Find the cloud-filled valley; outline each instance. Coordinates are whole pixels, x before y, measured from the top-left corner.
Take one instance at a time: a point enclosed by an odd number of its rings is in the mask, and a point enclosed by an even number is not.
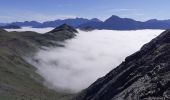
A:
[[[37,28],[27,27],[23,27],[20,29],[5,29],[10,32],[13,31],[23,32],[24,31],[32,31],[37,32],[43,34],[47,32],[48,32],[54,28],[49,27],[47,28]]]
[[[65,41],[65,47],[47,48],[49,49],[43,50],[39,50],[34,57],[29,59],[31,63],[37,67],[38,68],[37,72],[47,81],[44,84],[51,88],[59,89],[74,92],[78,92],[85,88],[86,88],[96,80],[101,77],[103,76],[120,64],[125,58],[126,57],[140,49],[142,45],[148,42],[152,39],[160,34],[164,30],[147,30],[125,31],[102,30],[97,30],[88,32],[80,31],[79,29],[79,32],[75,38]]]

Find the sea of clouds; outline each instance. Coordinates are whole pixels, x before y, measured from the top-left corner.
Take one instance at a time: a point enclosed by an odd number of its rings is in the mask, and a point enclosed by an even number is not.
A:
[[[37,32],[43,34],[48,32],[52,30],[53,29],[55,29],[51,27],[45,28],[37,28],[27,27],[23,27],[20,29],[5,29],[10,32],[13,31],[23,32],[24,31],[32,31]]]
[[[102,30],[97,30],[88,32],[80,31],[79,29],[79,32],[75,38],[65,41],[65,47],[47,48],[49,49],[43,50],[39,50],[30,62],[38,68],[37,72],[47,81],[44,84],[51,88],[56,89],[64,90],[74,92],[78,92],[86,88],[91,84],[97,80],[99,78],[103,76],[116,67],[128,56],[133,53],[139,50],[144,44],[148,42],[152,39],[160,34],[164,30],[146,30],[124,31]]]

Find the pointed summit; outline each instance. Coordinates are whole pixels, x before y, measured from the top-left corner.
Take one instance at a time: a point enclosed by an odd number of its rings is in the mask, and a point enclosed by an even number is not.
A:
[[[78,33],[78,31],[74,28],[73,27],[66,24],[64,24],[56,28],[49,32],[49,33],[53,33],[61,31],[68,31],[74,33]]]
[[[74,28],[73,27],[66,24],[64,24],[56,28],[45,34],[43,35],[49,39],[54,40],[64,41],[63,40],[74,38],[73,37],[77,35],[74,33],[78,33],[78,31]]]
[[[91,18],[91,21],[96,22],[103,22],[97,18],[93,18],[92,20]]]

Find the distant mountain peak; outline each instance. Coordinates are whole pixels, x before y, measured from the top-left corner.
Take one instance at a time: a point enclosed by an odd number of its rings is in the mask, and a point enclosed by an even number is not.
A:
[[[158,22],[160,20],[155,19],[151,19],[149,20],[145,22]]]
[[[123,19],[117,16],[113,15],[106,20],[104,21],[106,22],[110,22],[120,20],[121,20]]]
[[[106,20],[106,21],[110,20],[108,21],[113,20],[120,20],[127,19],[127,20],[131,18],[123,18],[122,18],[118,16],[114,15],[113,15]],[[133,19],[131,19],[131,20],[132,20]]]
[[[113,15],[109,18],[121,18],[119,16]]]
[[[92,18],[91,21],[98,22],[103,22],[97,18]]]
[[[111,17],[115,17],[120,18],[120,17],[116,15],[112,15]]]

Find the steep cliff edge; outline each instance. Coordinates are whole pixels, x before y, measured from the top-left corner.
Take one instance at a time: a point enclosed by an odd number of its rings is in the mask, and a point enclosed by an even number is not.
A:
[[[105,76],[99,79],[95,82],[89,87],[80,93],[74,100],[169,100],[170,98],[170,30],[167,30],[147,44],[146,44],[137,52],[126,58],[124,62],[121,63],[118,67],[114,69]]]
[[[68,94],[54,91],[49,89],[43,85],[43,78],[36,73],[36,68],[28,63],[24,58],[25,56],[29,56],[43,46],[63,46],[59,44],[58,45],[57,41],[62,41],[66,39],[72,38],[75,36],[75,32],[68,32],[68,31],[73,29],[67,28],[67,29],[63,27],[63,30],[57,31],[54,32],[49,35],[48,33],[44,34],[40,34],[35,32],[8,32],[2,29],[0,29],[0,99],[3,100],[55,100],[63,100],[67,99],[72,95]],[[69,36],[64,35],[69,33]],[[50,37],[54,36],[52,37],[54,37],[53,39],[49,38]],[[56,38],[55,37],[60,37],[60,39]],[[63,26],[59,27],[60,28]],[[53,34],[52,36],[50,35]]]

